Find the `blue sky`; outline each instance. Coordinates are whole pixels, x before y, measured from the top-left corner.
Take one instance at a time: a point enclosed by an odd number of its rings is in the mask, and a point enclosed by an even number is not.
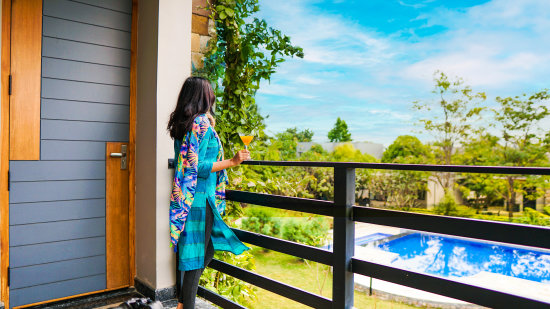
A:
[[[476,91],[487,92],[489,106],[496,96],[510,96],[550,88],[550,0],[313,0],[296,0],[290,1],[260,0],[261,10],[260,17],[266,19],[270,25],[281,30],[292,38],[293,43],[304,48],[305,59],[289,59],[280,66],[269,84],[264,82],[256,97],[261,113],[268,116],[267,131],[273,134],[295,126],[301,129],[309,128],[315,132],[314,141],[321,142],[327,141],[327,134],[338,116],[346,121],[355,141],[369,141],[381,143],[387,146],[399,135],[414,134],[429,142],[430,136],[423,134],[415,123],[420,115],[411,109],[413,100],[433,101],[433,72],[441,70],[450,76],[460,76]],[[544,123],[545,128],[550,130],[550,123]]]

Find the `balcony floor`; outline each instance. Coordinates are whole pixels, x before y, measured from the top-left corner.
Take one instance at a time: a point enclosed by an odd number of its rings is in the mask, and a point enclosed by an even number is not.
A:
[[[195,304],[195,308],[198,309],[215,309],[216,307],[214,306],[209,302],[197,296]],[[170,300],[162,303],[165,309],[175,309],[177,306],[177,301],[175,300]]]

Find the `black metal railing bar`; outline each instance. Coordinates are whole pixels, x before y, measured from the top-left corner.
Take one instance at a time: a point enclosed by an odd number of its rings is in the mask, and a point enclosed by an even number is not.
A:
[[[295,256],[301,258],[306,259],[327,265],[332,265],[333,261],[333,253],[330,251],[311,246],[301,244],[291,241],[281,239],[261,234],[234,228],[232,228],[233,231],[240,240],[247,243],[268,249]]]
[[[550,168],[544,167],[526,167],[504,166],[480,166],[458,165],[440,165],[418,164],[382,163],[341,162],[327,162],[305,161],[261,161],[252,160],[246,161],[242,164],[254,166],[287,166],[310,167],[321,167],[365,169],[395,170],[406,171],[448,172],[459,173],[479,173],[502,174],[507,174],[542,175],[550,175]]]
[[[399,171],[415,171],[438,172],[467,173],[472,173],[526,175],[550,175],[550,168],[546,167],[527,167],[505,166],[481,166],[459,165],[441,165],[419,164],[383,163],[342,162],[328,162],[306,161],[272,161],[250,160],[242,163],[243,165],[259,166],[316,167],[343,168],[366,169],[394,170]],[[168,159],[168,168],[174,168],[174,159]]]
[[[322,215],[329,216],[333,216],[334,208],[334,202],[330,201],[317,200],[313,199],[291,197],[259,193],[248,192],[244,191],[226,190],[226,198],[229,200],[256,205],[296,211]]]
[[[204,287],[199,285],[197,293],[197,295],[202,297],[223,308],[230,309],[246,309],[246,307],[240,305],[224,297],[223,297],[216,293],[207,289]]]
[[[353,220],[355,221],[402,228],[407,229],[462,237],[534,247],[546,249],[550,249],[550,227],[486,220],[426,214],[417,213],[368,207],[353,206]]]
[[[332,308],[332,301],[325,297],[317,295],[281,282],[255,273],[215,259],[213,259],[208,266],[214,269],[236,278],[247,282],[264,289],[286,297],[295,301],[314,308]]]
[[[463,283],[422,273],[415,272],[353,258],[352,263],[353,272],[359,274],[406,286],[430,292],[492,308],[549,308],[549,304],[544,302],[502,292],[486,288]]]

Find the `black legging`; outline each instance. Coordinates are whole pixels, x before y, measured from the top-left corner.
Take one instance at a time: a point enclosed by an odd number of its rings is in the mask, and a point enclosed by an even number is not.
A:
[[[198,288],[199,280],[205,268],[203,268],[185,271],[183,272],[178,269],[177,265],[178,263],[176,258],[176,292],[179,303],[183,303],[183,309],[195,308],[195,300]],[[204,265],[207,266],[213,258],[214,250],[210,237],[213,223],[213,215],[211,205],[207,202],[205,213],[205,254]]]

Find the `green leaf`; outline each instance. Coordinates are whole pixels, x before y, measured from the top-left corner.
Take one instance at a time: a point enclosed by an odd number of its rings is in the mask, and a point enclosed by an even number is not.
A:
[[[235,13],[233,9],[227,8],[226,7],[225,12],[228,15],[226,16],[232,17],[236,14]]]

